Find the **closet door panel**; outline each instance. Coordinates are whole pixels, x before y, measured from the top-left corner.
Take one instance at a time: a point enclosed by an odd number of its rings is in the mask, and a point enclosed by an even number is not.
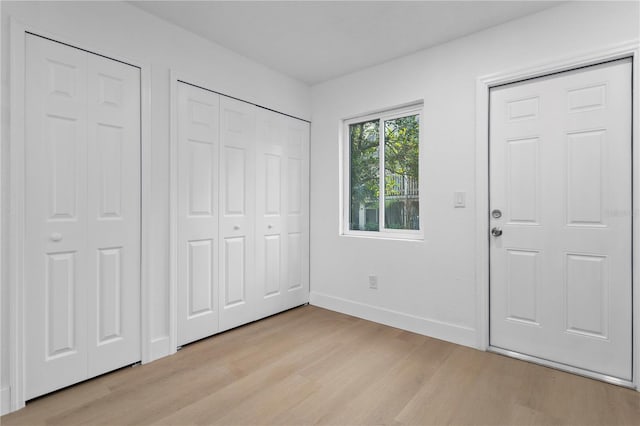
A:
[[[95,55],[88,54],[88,126],[87,149],[88,178],[87,182],[88,220],[87,234],[88,264],[91,278],[87,285],[89,313],[87,323],[89,328],[88,355],[88,375],[92,377],[137,361],[141,359],[140,336],[140,80],[140,69]]]
[[[182,345],[212,335],[218,331],[218,261],[219,245],[218,220],[219,122],[219,95],[184,83],[178,83],[177,91],[178,137],[178,263],[177,271],[178,285],[178,344]]]
[[[29,399],[85,379],[87,374],[87,327],[86,284],[89,277],[85,234],[87,225],[86,196],[85,184],[87,177],[85,136],[87,131],[86,94],[87,57],[86,53],[29,34],[26,38],[26,79],[25,154],[26,158],[25,219],[25,324],[26,398]]]
[[[261,316],[271,315],[284,309],[283,295],[286,290],[285,283],[287,278],[286,213],[286,202],[287,198],[285,182],[287,178],[286,161],[286,125],[285,116],[259,107],[257,114],[256,153],[256,230],[256,279],[259,290]]]
[[[246,239],[243,235],[239,237],[228,237],[224,239],[225,270],[224,293],[225,293],[224,302],[225,309],[229,310],[237,306],[247,305],[247,291],[246,287],[247,281],[246,271],[247,267],[246,263],[247,255]]]
[[[287,191],[286,218],[287,228],[286,233],[288,257],[287,262],[287,275],[285,307],[289,308],[308,302],[309,292],[309,160],[309,123],[298,120],[287,118],[286,146],[287,176],[286,183]]]
[[[27,35],[25,160],[26,171],[25,206],[26,236],[25,244],[26,398],[32,398],[140,360],[140,69],[37,36]]]
[[[302,121],[277,113],[259,108],[257,123],[256,183],[258,188],[256,195],[257,204],[256,213],[256,279],[261,290],[261,314],[265,316],[308,302],[307,262],[308,250],[308,193],[308,169],[307,165],[308,137],[308,126]]]
[[[258,295],[256,288],[254,264],[255,254],[254,231],[255,199],[255,151],[256,107],[247,103],[220,96],[220,133],[221,155],[220,181],[221,195],[221,213],[220,222],[221,242],[220,246],[222,263],[220,270],[221,293],[220,302],[220,329],[225,330],[257,319]]]

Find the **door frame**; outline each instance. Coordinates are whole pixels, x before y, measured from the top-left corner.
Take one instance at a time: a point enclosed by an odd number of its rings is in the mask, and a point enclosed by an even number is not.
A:
[[[149,312],[149,270],[148,253],[151,217],[150,210],[151,202],[151,87],[150,66],[105,49],[86,46],[85,42],[49,32],[41,28],[37,28],[10,17],[9,24],[9,70],[9,97],[9,128],[10,134],[8,172],[9,208],[4,211],[9,232],[8,238],[2,242],[2,251],[9,254],[6,267],[8,271],[9,315],[9,331],[8,342],[10,349],[9,360],[10,412],[25,407],[25,303],[24,296],[25,180],[25,122],[23,113],[25,105],[26,35],[30,34],[42,37],[139,68],[140,72],[141,167],[140,256],[140,291],[141,361],[145,363],[151,361],[150,323]]]
[[[556,58],[548,61],[493,74],[477,77],[476,82],[476,189],[476,234],[475,238],[476,262],[475,266],[477,299],[476,316],[478,330],[476,347],[485,351],[492,350],[489,339],[490,321],[489,300],[490,283],[489,270],[489,224],[489,120],[490,116],[489,91],[492,87],[569,70],[608,61],[630,57],[632,61],[632,205],[633,217],[637,218],[640,211],[640,147],[638,110],[640,112],[640,80],[639,76],[640,60],[640,40],[635,40],[584,53],[575,56]],[[632,249],[632,334],[632,370],[633,378],[631,382],[615,383],[634,387],[640,391],[640,314],[640,247],[640,220],[633,220]],[[549,362],[546,365],[579,374],[586,375],[583,370]],[[523,359],[539,361],[510,351],[494,351]],[[596,374],[590,376],[602,380],[607,378]]]

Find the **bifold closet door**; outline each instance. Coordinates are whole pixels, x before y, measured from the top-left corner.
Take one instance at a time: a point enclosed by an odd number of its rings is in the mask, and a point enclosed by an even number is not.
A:
[[[307,236],[308,174],[306,164],[308,141],[308,124],[296,119],[264,109],[258,108],[257,114],[256,171],[256,281],[259,294],[259,316],[265,316],[308,302],[308,243]]]
[[[308,161],[309,127],[308,123],[200,88],[179,82],[177,106],[178,124],[177,176],[178,244],[178,345],[184,344],[308,302]]]
[[[178,239],[177,243],[178,247],[178,344],[182,345],[215,334],[218,330],[218,251],[219,243],[218,234],[219,108],[220,96],[212,92],[182,83],[178,83]]]
[[[32,35],[26,35],[25,156],[26,175],[25,200],[25,343],[26,399],[32,398],[140,360],[140,74],[137,68]]]
[[[259,299],[255,280],[254,239],[255,205],[255,149],[256,127],[256,106],[221,95],[220,100],[220,142],[221,146],[220,187],[220,231],[221,235],[220,296],[220,330],[226,330],[258,319]]]
[[[309,302],[309,261],[310,257],[309,248],[309,156],[310,126],[308,122],[286,117],[286,168],[287,172],[286,185],[286,207],[287,223],[286,230],[287,272],[285,300],[285,308],[289,308]]]

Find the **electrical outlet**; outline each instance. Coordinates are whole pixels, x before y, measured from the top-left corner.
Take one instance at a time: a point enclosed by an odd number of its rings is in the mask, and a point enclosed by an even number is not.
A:
[[[372,289],[377,289],[378,287],[378,279],[377,275],[369,275],[369,288]]]

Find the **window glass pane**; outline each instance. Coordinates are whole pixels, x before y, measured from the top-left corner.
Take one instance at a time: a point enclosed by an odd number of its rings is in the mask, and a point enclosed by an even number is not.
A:
[[[350,161],[350,230],[379,231],[379,213],[378,209],[379,199],[379,120],[363,122],[349,125]]]
[[[419,188],[418,184],[419,156],[419,115],[406,116],[384,121],[384,156],[385,186],[384,190],[385,210],[385,228],[392,229],[419,230]]]

